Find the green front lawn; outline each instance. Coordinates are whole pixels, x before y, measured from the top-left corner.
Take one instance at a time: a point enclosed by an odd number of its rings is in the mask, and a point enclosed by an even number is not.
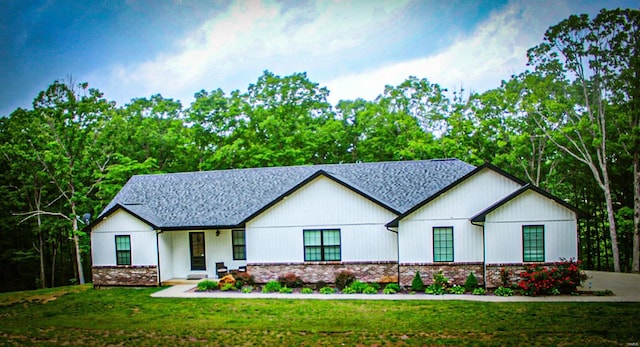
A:
[[[186,299],[150,298],[150,294],[160,289],[115,288],[96,290],[87,285],[39,291],[0,294],[0,345],[61,345],[65,344],[88,345],[178,345],[182,344],[225,345],[313,346],[362,345],[394,346],[413,345],[538,345],[542,346],[561,345],[623,345],[640,341],[640,330],[636,328],[640,318],[640,303],[498,303],[455,301],[384,301],[244,299]]]

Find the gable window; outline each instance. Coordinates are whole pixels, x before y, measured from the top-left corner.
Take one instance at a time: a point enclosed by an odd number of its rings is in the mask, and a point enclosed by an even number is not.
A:
[[[232,230],[232,240],[233,256],[233,260],[246,260],[246,247],[245,234],[245,230]]]
[[[116,265],[131,265],[131,254],[130,235],[115,235],[116,257]]]
[[[454,260],[453,251],[453,227],[433,227],[433,256],[434,262],[451,262]]]
[[[320,230],[303,230],[304,246],[304,261],[341,261],[341,250],[340,229],[322,229]]]
[[[544,225],[527,225],[523,227],[523,262],[544,262],[545,258],[544,249]]]

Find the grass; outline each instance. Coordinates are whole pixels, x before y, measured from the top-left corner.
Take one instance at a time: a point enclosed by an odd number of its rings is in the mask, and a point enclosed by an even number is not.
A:
[[[435,345],[508,345],[545,346],[552,345],[575,346],[623,345],[640,341],[640,330],[636,328],[640,317],[640,303],[501,303],[452,301],[349,301],[251,299],[245,300],[221,299],[174,299],[149,297],[157,288],[115,288],[95,290],[88,286],[75,286],[46,290],[0,294],[0,345],[134,345],[139,346],[176,345],[240,346],[267,345],[332,346],[337,345],[388,346]]]

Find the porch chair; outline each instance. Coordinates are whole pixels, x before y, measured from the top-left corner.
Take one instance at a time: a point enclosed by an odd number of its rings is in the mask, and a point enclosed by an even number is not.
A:
[[[225,265],[224,262],[216,262],[215,267],[216,265],[216,271],[218,278],[220,278],[227,274],[228,274],[228,269]]]

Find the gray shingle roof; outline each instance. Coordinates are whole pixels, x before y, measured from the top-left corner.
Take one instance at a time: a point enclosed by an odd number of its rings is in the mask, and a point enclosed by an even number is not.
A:
[[[344,164],[241,169],[169,174],[143,175],[132,177],[101,214],[101,217],[118,205],[123,207],[157,227],[164,229],[211,227],[228,227],[239,226],[281,197],[320,172],[362,194],[395,213],[402,214],[473,170],[474,166],[456,159]]]

